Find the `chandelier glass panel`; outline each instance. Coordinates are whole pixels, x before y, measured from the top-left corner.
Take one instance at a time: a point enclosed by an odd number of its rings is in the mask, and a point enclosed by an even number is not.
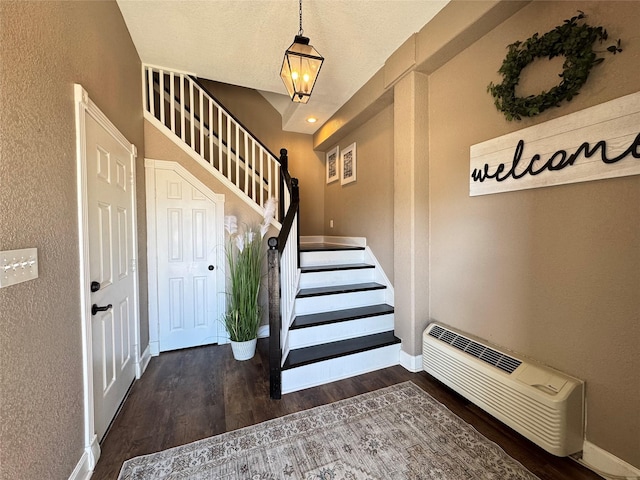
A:
[[[302,21],[302,0],[299,1],[300,22],[300,29],[293,42],[285,53],[280,75],[292,101],[299,103],[307,103],[313,90],[318,75],[324,59],[309,43],[309,38],[303,36]]]

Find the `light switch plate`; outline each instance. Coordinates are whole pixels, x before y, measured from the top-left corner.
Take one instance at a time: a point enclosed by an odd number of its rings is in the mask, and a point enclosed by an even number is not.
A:
[[[38,277],[38,267],[37,248],[29,248],[25,249],[5,251],[0,252],[0,288],[9,286],[26,281],[34,279]]]

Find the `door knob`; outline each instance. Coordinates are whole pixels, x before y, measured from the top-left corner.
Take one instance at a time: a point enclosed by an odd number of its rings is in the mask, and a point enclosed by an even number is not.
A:
[[[208,268],[208,270],[213,271],[215,267],[213,265],[209,265]]]
[[[96,315],[98,311],[99,312],[102,311],[106,311],[112,308],[112,304],[108,304],[107,306],[101,306],[101,307],[96,304],[93,304],[91,310],[92,315]]]
[[[101,286],[99,282],[95,281],[92,281],[90,287],[91,292],[95,292],[99,291]]]

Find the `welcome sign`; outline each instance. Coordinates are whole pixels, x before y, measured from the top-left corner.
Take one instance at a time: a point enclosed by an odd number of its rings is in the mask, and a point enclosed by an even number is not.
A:
[[[470,147],[470,196],[482,195],[640,174],[640,92],[632,94],[475,145]]]

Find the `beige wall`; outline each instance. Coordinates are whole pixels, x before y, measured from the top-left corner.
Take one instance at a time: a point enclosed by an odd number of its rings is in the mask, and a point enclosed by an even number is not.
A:
[[[325,180],[324,153],[313,151],[313,139],[311,135],[289,132],[284,132],[283,144],[288,151],[289,159],[289,169],[291,176],[299,180],[300,196],[300,235],[318,235],[323,233]]]
[[[342,186],[339,180],[325,186],[324,234],[329,235],[366,237],[368,243],[389,278],[393,282],[394,267],[393,263],[394,225],[393,180],[394,176],[393,159],[394,155],[393,132],[393,106],[388,106],[363,125],[347,135],[338,144],[340,151],[354,142],[356,143],[357,172],[355,182]],[[331,219],[334,223],[334,228],[328,227]],[[326,181],[323,172],[322,181]]]
[[[140,167],[144,152],[139,59],[115,2],[4,2],[0,3],[0,42],[1,47],[0,90],[0,143],[2,154],[0,165],[0,250],[37,247],[39,256],[39,279],[0,289],[0,479],[45,478],[68,478],[83,454],[83,395],[76,187],[76,156],[73,83],[81,83],[92,99],[138,149]],[[140,276],[146,278],[144,203],[142,195],[138,205],[140,216]],[[142,282],[141,294],[143,349],[146,335],[146,282]],[[143,176],[138,175],[138,193],[144,192]]]
[[[469,147],[473,144],[640,90],[640,44],[637,27],[640,22],[640,10],[636,2],[533,2],[431,75],[429,101],[430,146],[431,292],[431,319],[440,321],[530,356],[587,381],[587,440],[640,468],[640,356],[638,352],[640,299],[640,176],[636,176],[469,198]],[[492,98],[485,92],[488,82],[500,80],[496,73],[504,57],[506,45],[537,32],[545,33],[580,9],[586,12],[591,25],[604,25],[613,39],[622,38],[624,53],[614,56],[606,55],[604,63],[594,68],[586,85],[574,100],[531,119],[510,123],[493,107]],[[540,90],[534,85],[530,85],[531,94]]]
[[[323,155],[313,151],[313,137],[309,135],[282,131],[282,119],[280,115],[263,96],[254,90],[207,80],[201,80],[210,93],[226,108],[279,159],[281,147],[288,150],[290,175],[299,179],[301,202],[300,225],[301,235],[317,235],[322,233],[322,215],[324,211],[323,196],[324,190],[321,181],[324,174]]]
[[[640,90],[640,38],[637,33],[640,14],[637,2],[533,2],[480,36],[481,21],[462,29],[453,42],[442,41],[442,56],[438,50],[422,59],[416,70],[429,74],[428,93],[421,102],[428,110],[428,120],[418,118],[423,112],[418,95],[413,121],[426,125],[416,141],[428,140],[428,152],[415,157],[413,166],[395,157],[395,168],[411,168],[410,172],[381,171],[388,187],[401,177],[428,179],[428,203],[413,202],[399,190],[387,197],[395,201],[395,217],[386,220],[386,226],[413,225],[428,221],[423,245],[411,246],[400,256],[395,244],[395,265],[405,257],[418,266],[428,262],[429,278],[421,292],[428,297],[429,318],[471,333],[584,379],[587,386],[587,440],[640,469],[640,358],[637,345],[640,334],[640,177],[636,176],[469,198],[469,149],[471,145]],[[587,12],[590,25],[603,25],[614,40],[621,37],[624,53],[614,56],[606,55],[604,63],[594,68],[588,82],[574,100],[531,119],[510,123],[496,110],[486,88],[490,81],[499,81],[498,71],[509,44],[549,30],[581,10]],[[342,108],[355,120],[317,138],[329,150],[325,137],[339,137],[341,148],[357,140],[359,195],[369,199],[375,184],[362,178],[362,163],[372,159],[361,151],[366,138],[385,138],[375,151],[379,152],[401,153],[399,139],[406,137],[405,126],[414,124],[395,103],[395,117],[381,123],[377,114],[364,123],[365,106],[383,102],[388,91],[367,86],[353,97],[359,99]],[[325,233],[376,236],[368,222],[373,217],[369,203],[351,200],[348,188],[333,184],[325,188]],[[424,325],[403,312],[420,310],[420,290],[403,301],[397,294],[396,332],[403,337],[403,350],[412,355],[421,354],[417,341]],[[555,82],[558,64],[540,61],[523,73],[522,94],[535,94]],[[443,10],[438,26],[460,18],[461,10],[481,6],[479,2],[456,2]],[[394,285],[397,293],[416,286],[396,268]],[[338,222],[332,233],[326,224],[334,215],[349,222]],[[407,76],[395,85],[395,95],[402,94]],[[407,220],[397,213],[415,207],[413,217]],[[339,124],[344,114],[339,112],[327,125]],[[451,45],[464,45],[452,55]]]

